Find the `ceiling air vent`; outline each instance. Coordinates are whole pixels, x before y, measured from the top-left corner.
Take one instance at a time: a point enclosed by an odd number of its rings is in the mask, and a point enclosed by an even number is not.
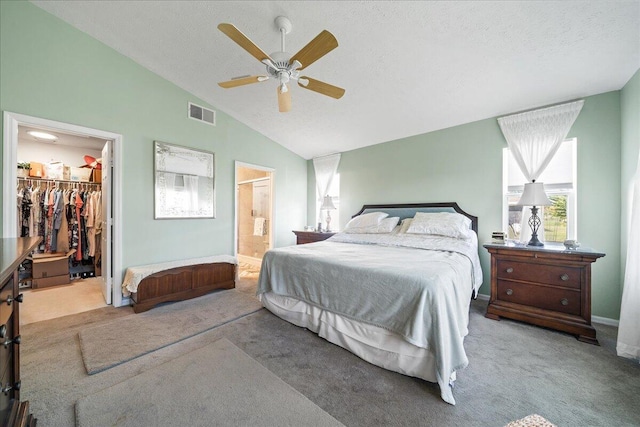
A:
[[[203,122],[207,123],[214,126],[216,125],[215,116],[215,111],[199,106],[189,102],[188,107],[189,111],[188,113],[190,118]]]

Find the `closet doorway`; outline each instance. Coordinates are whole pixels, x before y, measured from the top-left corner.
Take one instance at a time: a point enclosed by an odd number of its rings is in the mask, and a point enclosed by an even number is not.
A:
[[[236,254],[239,264],[239,276],[246,276],[256,275],[259,271],[263,255],[268,250],[273,247],[273,180],[274,170],[265,167],[236,162]]]
[[[122,139],[121,135],[64,123],[4,112],[3,185],[5,206],[14,207],[3,212],[3,237],[18,237],[30,232],[41,236],[37,221],[29,223],[19,208],[18,196],[33,192],[42,194],[48,191],[66,196],[69,209],[72,196],[74,202],[90,204],[100,215],[91,217],[98,222],[85,229],[85,240],[78,239],[80,233],[73,233],[83,224],[63,221],[69,228],[66,234],[59,229],[51,234],[59,238],[54,247],[49,237],[32,258],[42,260],[50,256],[77,251],[55,265],[59,269],[68,261],[69,284],[60,283],[67,271],[55,270],[56,279],[46,277],[34,286],[36,271],[31,280],[24,279],[25,302],[22,309],[23,319],[27,322],[30,302],[40,314],[33,321],[43,320],[112,304],[116,306],[124,305],[122,294],[112,284],[121,282],[121,274],[116,274],[120,265],[120,228],[113,222],[119,211],[119,190],[112,185]],[[20,163],[28,163],[33,168],[25,173],[15,166]],[[47,141],[33,132],[45,132],[57,138]],[[78,217],[71,208],[65,218]],[[33,231],[20,228],[20,220]],[[77,250],[79,241],[85,247]],[[88,218],[88,211],[81,219]],[[33,270],[33,264],[25,266]],[[88,286],[76,286],[83,282]]]

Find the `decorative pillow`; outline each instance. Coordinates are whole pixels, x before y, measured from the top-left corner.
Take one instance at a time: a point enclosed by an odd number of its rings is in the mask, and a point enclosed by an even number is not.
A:
[[[389,233],[392,232],[398,223],[400,217],[391,217],[382,219],[379,224],[366,227],[351,227],[344,230],[345,233],[358,234]]]
[[[399,231],[400,234],[406,234],[408,229],[411,224],[413,220],[413,218],[406,218],[401,221],[401,227]]]
[[[363,214],[355,217],[350,220],[346,225],[344,231],[346,231],[351,228],[357,228],[377,226],[383,218],[389,217],[387,213],[379,212],[370,212],[372,213]]]
[[[470,228],[471,220],[463,215],[457,213],[443,212],[433,213],[417,212],[408,228],[407,233],[412,234],[425,234],[438,235],[462,239],[466,239],[470,237],[470,232],[472,232]]]

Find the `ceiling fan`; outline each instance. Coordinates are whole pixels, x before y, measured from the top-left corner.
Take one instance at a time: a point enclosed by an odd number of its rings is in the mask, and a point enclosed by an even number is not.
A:
[[[268,55],[233,25],[228,23],[220,23],[217,28],[266,66],[267,75],[252,75],[236,77],[231,80],[218,83],[222,88],[229,88],[266,81],[272,78],[280,82],[277,89],[279,112],[287,112],[291,110],[291,94],[287,84],[292,80],[296,81],[300,87],[337,99],[341,98],[346,90],[306,76],[300,76],[300,71],[304,69],[337,47],[338,43],[335,37],[328,31],[324,30],[292,57],[285,50],[285,35],[291,31],[292,25],[288,18],[279,15],[274,21],[281,35],[281,50]]]

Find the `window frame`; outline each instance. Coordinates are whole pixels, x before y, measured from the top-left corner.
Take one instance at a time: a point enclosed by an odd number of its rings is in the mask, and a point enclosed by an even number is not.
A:
[[[559,195],[567,195],[567,229],[566,238],[578,240],[577,215],[578,200],[577,195],[578,191],[577,172],[577,138],[570,138],[564,140],[561,144],[571,143],[571,152],[572,172],[570,188],[564,187],[560,184],[545,184],[545,190],[548,196]],[[508,233],[509,223],[509,196],[521,195],[525,186],[513,186],[511,192],[509,189],[508,174],[509,176],[509,159],[513,158],[508,147],[503,147],[503,154],[502,200],[502,227],[504,231]],[[541,210],[541,215],[544,215],[544,206]],[[512,191],[514,187],[518,187],[518,191]],[[544,178],[544,171],[542,175]]]

